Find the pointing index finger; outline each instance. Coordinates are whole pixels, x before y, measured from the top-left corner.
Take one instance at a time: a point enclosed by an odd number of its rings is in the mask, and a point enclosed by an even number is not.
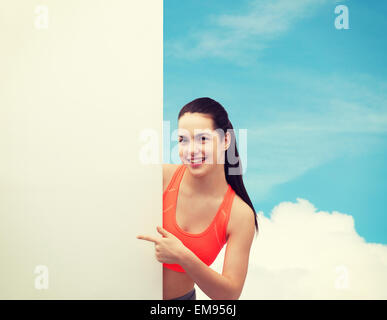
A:
[[[139,235],[135,238],[148,241],[153,242],[157,244],[159,241],[158,239],[150,236],[143,235]]]

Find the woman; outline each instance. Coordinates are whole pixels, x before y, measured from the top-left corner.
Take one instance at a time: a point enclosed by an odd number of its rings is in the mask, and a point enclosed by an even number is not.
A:
[[[241,168],[232,125],[224,108],[215,100],[208,98],[198,98],[185,105],[178,114],[179,154],[182,164],[163,164],[163,228],[157,227],[158,232],[163,236],[159,238],[141,235],[136,238],[155,242],[156,259],[163,264],[163,300],[196,300],[194,284],[198,285],[205,294],[212,299],[238,299],[242,291],[248,267],[250,249],[255,232],[258,228],[255,210],[243,184]],[[222,274],[218,273],[209,267],[226,242],[227,244]]]

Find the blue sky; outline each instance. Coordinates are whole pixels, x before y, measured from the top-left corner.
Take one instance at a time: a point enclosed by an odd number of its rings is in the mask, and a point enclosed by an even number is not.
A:
[[[247,170],[244,176],[245,184],[256,210],[268,217],[274,206],[283,201],[294,201],[298,198],[308,199],[318,210],[337,211],[353,216],[357,233],[367,241],[387,244],[386,188],[387,183],[387,63],[385,58],[387,42],[386,2],[312,0],[276,1],[234,1],[164,0],[164,121],[171,121],[171,130],[176,129],[178,112],[184,104],[198,97],[208,96],[220,102],[227,110],[234,127],[248,129]],[[349,30],[337,30],[334,25],[335,17],[334,8],[340,4],[347,5],[349,12]]]

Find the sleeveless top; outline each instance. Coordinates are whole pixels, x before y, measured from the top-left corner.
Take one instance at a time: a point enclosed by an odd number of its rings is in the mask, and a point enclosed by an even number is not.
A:
[[[170,182],[163,194],[163,228],[173,234],[202,261],[209,267],[213,262],[226,242],[226,231],[230,215],[231,208],[235,193],[230,184],[228,184],[228,189],[224,196],[223,200],[219,207],[215,216],[209,226],[203,232],[195,234],[189,233],[179,227],[176,220],[176,206],[180,183],[187,167],[183,164],[176,169]],[[163,267],[171,269],[178,272],[186,272],[179,264],[171,264],[163,263]]]

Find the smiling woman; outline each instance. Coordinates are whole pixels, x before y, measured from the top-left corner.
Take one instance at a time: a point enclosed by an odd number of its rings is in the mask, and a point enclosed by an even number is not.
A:
[[[163,299],[191,300],[196,299],[194,284],[198,285],[203,292],[212,299],[238,299],[242,291],[247,273],[250,250],[255,231],[258,227],[255,210],[243,184],[241,165],[232,126],[225,109],[215,100],[208,98],[197,98],[183,107],[178,116],[179,154],[182,164],[163,164],[163,228],[157,227],[158,232],[164,237],[158,238],[146,236],[138,236],[139,239],[155,242],[155,252],[157,260],[163,264]],[[227,242],[226,251],[222,274],[218,273],[209,267]],[[238,161],[232,161],[233,166],[229,161],[232,157]]]

